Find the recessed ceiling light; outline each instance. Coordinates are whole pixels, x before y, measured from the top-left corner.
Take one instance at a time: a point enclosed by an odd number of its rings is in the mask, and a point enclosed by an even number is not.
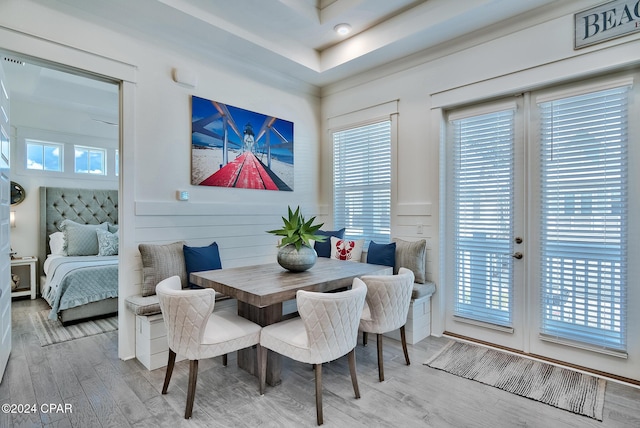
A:
[[[342,36],[344,36],[350,33],[352,28],[349,24],[345,23],[340,23],[342,24],[339,24],[334,27],[334,31],[338,34]]]

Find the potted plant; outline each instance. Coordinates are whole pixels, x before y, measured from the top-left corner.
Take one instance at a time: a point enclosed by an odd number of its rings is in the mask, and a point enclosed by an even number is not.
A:
[[[306,221],[300,211],[299,205],[294,212],[289,206],[288,209],[288,219],[283,217],[283,228],[267,231],[270,233],[282,237],[279,247],[277,258],[279,264],[286,269],[293,272],[302,272],[312,267],[315,263],[317,259],[317,255],[311,244],[311,240],[321,242],[325,240],[326,236],[314,234],[323,226],[323,222],[314,226],[315,216]]]

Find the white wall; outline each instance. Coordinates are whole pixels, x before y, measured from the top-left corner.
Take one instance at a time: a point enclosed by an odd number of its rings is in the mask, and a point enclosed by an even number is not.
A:
[[[323,88],[322,106],[321,205],[331,206],[332,193],[331,172],[331,138],[326,125],[329,118],[394,100],[399,100],[396,194],[392,222],[392,236],[410,240],[426,238],[428,247],[427,264],[427,278],[435,282],[438,290],[432,299],[432,332],[439,335],[443,330],[443,312],[445,295],[441,289],[439,266],[440,183],[439,179],[442,112],[444,108],[519,93],[529,89],[640,64],[640,38],[637,34],[577,51],[573,49],[573,13],[583,10],[589,2],[573,2],[573,8],[551,10],[546,16],[536,16],[532,23],[518,22],[520,31],[510,31],[507,25],[500,30],[499,38],[491,34],[478,34],[446,47],[446,51],[432,51],[406,60],[406,65],[389,65],[396,69],[384,75],[379,70]],[[423,234],[417,234],[419,223],[423,224]]]
[[[314,93],[314,88],[261,72],[259,67],[248,69],[230,60],[208,63],[180,52],[172,52],[152,44],[83,22],[29,0],[11,0],[0,3],[0,48],[56,61],[108,76],[123,78],[122,133],[120,191],[120,317],[119,356],[127,359],[134,355],[133,329],[135,320],[124,308],[122,298],[139,292],[141,277],[140,263],[137,245],[142,242],[159,243],[183,240],[192,245],[205,245],[216,239],[220,244],[223,266],[274,261],[276,238],[264,232],[277,226],[288,205],[299,205],[311,216],[317,209],[319,134],[319,99]],[[255,191],[190,185],[190,94],[274,116],[294,122],[295,158],[294,192]],[[197,89],[184,88],[171,80],[171,71],[175,66],[194,71],[200,77]],[[175,195],[178,189],[190,191],[190,202],[178,202]]]

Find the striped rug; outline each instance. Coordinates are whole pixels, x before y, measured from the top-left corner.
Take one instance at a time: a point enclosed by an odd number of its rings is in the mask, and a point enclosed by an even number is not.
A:
[[[424,364],[464,378],[473,380],[568,411],[602,421],[606,380],[572,370],[533,360],[509,353],[456,341],[452,341],[437,355]]]
[[[64,327],[60,321],[56,320],[49,320],[48,317],[50,310],[44,310],[39,312],[29,314],[32,324],[42,346],[46,346],[56,343],[63,342],[80,338],[117,330],[118,328],[118,320],[117,316],[106,318],[86,321]]]

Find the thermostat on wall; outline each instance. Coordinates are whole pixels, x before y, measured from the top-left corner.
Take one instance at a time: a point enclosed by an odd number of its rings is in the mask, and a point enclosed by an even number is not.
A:
[[[183,201],[188,201],[189,199],[189,192],[187,191],[179,191],[177,192],[178,200]]]

